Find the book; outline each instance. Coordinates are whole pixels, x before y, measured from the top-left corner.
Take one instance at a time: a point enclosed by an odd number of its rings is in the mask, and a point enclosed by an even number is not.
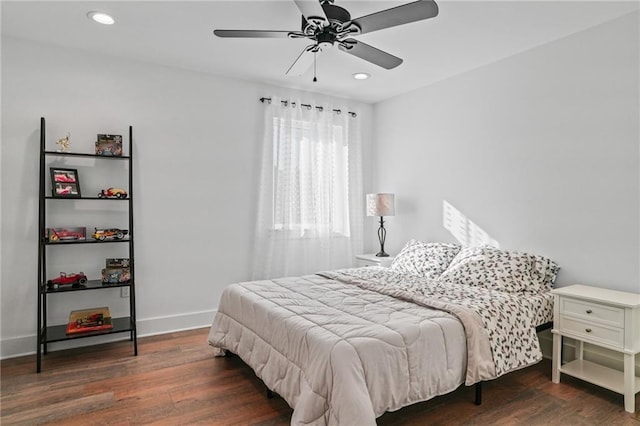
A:
[[[66,329],[66,334],[74,334],[94,331],[109,330],[113,328],[110,312],[108,307],[101,307],[99,308],[95,308],[72,311],[70,314],[68,323]]]

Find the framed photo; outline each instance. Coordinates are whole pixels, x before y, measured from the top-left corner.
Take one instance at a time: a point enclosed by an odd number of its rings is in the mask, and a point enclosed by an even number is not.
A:
[[[71,169],[52,167],[50,168],[53,197],[68,198],[81,198],[80,184],[77,169]]]

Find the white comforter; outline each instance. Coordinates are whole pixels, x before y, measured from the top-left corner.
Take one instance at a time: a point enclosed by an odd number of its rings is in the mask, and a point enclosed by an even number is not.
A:
[[[425,297],[416,297],[421,305],[384,294],[389,281],[375,279],[374,267],[323,274],[334,279],[317,275],[233,284],[225,289],[209,337],[211,346],[236,353],[250,366],[269,388],[281,395],[294,410],[291,423],[297,425],[309,424],[374,425],[376,418],[384,413],[452,391],[465,381],[470,384],[499,375],[491,351],[491,340],[480,316],[467,307],[442,303],[439,307],[455,313],[426,308]],[[401,297],[411,299],[410,292],[404,291]]]

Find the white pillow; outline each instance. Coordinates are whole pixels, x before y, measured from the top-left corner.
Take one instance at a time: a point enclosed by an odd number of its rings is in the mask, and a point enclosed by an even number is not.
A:
[[[394,271],[407,274],[434,279],[437,279],[444,271],[460,250],[459,245],[436,242],[432,243],[428,243],[412,239],[406,244],[398,255],[393,260],[391,267]]]
[[[535,293],[548,290],[548,261],[557,266],[554,262],[540,256],[524,253],[508,251],[490,247],[464,247],[439,278],[446,283],[476,286],[494,290],[512,293],[524,292]],[[555,272],[551,281],[555,278]]]

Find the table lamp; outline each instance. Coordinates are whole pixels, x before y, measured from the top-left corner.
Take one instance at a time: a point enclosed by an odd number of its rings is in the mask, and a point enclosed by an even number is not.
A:
[[[390,256],[384,251],[384,245],[386,237],[386,231],[384,227],[384,223],[383,216],[395,216],[394,198],[394,194],[388,193],[376,193],[374,194],[367,194],[366,198],[367,212],[367,216],[380,216],[380,225],[378,231],[378,236],[380,244],[380,251],[375,255],[378,257],[386,257]]]

